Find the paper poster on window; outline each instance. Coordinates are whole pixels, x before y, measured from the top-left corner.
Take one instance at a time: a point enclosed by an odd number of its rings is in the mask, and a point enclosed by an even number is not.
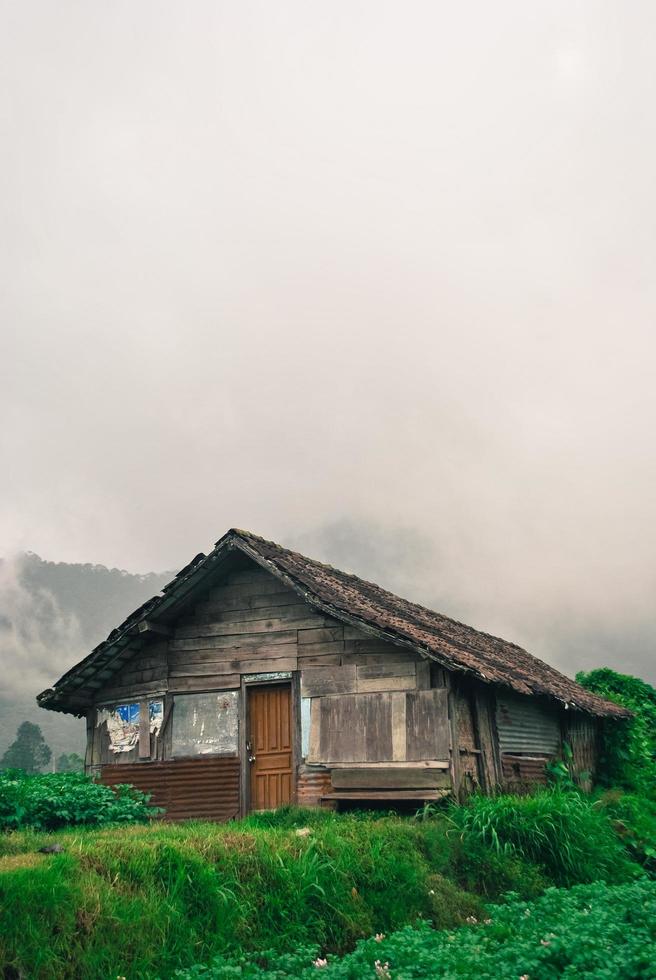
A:
[[[172,719],[172,755],[176,757],[213,754],[236,754],[238,750],[238,699],[239,695],[237,691],[181,695],[175,697]]]
[[[130,702],[116,705],[115,707],[99,709],[97,722],[98,726],[106,724],[109,740],[109,750],[115,754],[132,751],[138,745],[140,734],[141,702]],[[148,702],[149,724],[149,733],[157,735],[161,727],[163,719],[163,700],[153,700]]]

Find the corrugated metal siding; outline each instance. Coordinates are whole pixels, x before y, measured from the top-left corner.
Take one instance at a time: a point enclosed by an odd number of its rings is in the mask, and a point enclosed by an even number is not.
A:
[[[502,765],[504,786],[509,790],[513,791],[527,785],[543,785],[547,783],[547,775],[545,770],[546,758],[521,756],[502,755]]]
[[[239,793],[240,771],[239,759],[235,757],[209,757],[203,758],[125,765],[106,765],[101,768],[100,779],[105,784],[130,783],[140,790],[152,794],[152,804],[167,808],[163,819],[178,820],[192,818],[223,821],[239,816]]]
[[[550,711],[534,698],[526,698],[502,696],[497,698],[496,719],[501,753],[554,756],[559,753],[561,740],[559,717],[555,711]]]
[[[318,770],[301,767],[298,774],[296,798],[298,806],[318,806],[322,796],[331,791],[331,784],[330,771],[326,769]]]

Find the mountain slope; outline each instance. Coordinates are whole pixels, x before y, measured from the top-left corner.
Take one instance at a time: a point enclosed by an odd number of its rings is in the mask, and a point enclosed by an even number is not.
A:
[[[18,725],[26,719],[39,724],[55,756],[61,752],[84,751],[84,722],[39,709],[35,702],[36,693],[53,683],[61,674],[87,653],[136,607],[158,592],[172,576],[171,572],[137,575],[99,565],[57,563],[44,560],[31,552],[0,560],[0,662],[3,672],[0,699],[0,755],[13,740]]]

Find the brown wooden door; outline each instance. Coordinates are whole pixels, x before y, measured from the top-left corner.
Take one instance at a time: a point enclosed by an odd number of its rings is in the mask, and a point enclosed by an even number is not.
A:
[[[291,685],[276,685],[250,689],[248,693],[250,781],[250,808],[254,810],[272,809],[292,801]]]

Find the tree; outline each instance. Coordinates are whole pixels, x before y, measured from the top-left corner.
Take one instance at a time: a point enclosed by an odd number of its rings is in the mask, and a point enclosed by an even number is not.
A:
[[[56,763],[56,772],[63,772],[80,771],[84,769],[84,759],[77,753],[73,752],[68,754],[64,753],[59,756]]]
[[[50,762],[52,755],[51,750],[44,740],[40,726],[25,721],[18,728],[15,741],[9,747],[0,761],[0,769],[17,768],[23,769],[29,773],[36,773],[40,771]]]

